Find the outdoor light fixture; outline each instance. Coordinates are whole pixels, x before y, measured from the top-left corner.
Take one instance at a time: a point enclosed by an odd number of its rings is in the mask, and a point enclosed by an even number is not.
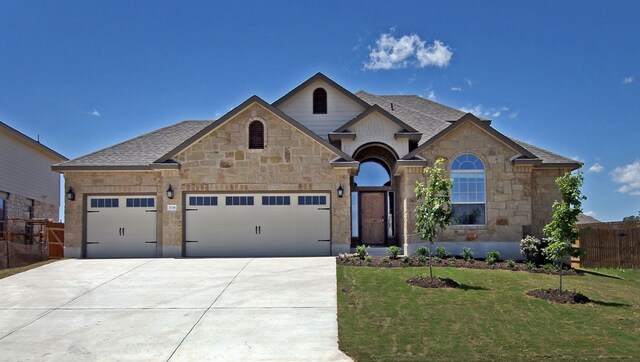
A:
[[[72,188],[73,187],[69,187],[68,191],[66,193],[66,199],[70,201],[74,201],[75,199],[75,193]]]
[[[342,198],[344,194],[344,189],[342,185],[343,184],[340,184],[337,190],[337,194],[339,198]]]
[[[169,199],[173,199],[174,197],[174,192],[170,183],[168,190],[167,188],[166,194]]]

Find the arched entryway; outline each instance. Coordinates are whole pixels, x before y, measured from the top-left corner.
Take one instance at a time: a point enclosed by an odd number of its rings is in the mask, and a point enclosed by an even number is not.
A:
[[[358,174],[352,178],[351,192],[352,212],[352,246],[363,244],[377,246],[397,245],[396,228],[396,186],[391,172],[398,158],[394,150],[386,145],[378,143],[370,143],[362,146],[354,152],[353,158],[361,163]]]

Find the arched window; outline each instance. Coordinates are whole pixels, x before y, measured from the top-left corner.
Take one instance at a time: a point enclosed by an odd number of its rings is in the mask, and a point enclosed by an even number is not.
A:
[[[326,91],[322,88],[316,88],[313,93],[313,114],[327,114],[327,95]]]
[[[264,149],[264,126],[262,122],[258,121],[252,121],[249,126],[249,149]]]
[[[485,169],[483,163],[478,157],[471,154],[464,154],[454,159],[451,165],[451,178],[453,182],[451,197],[454,225],[484,225],[486,221],[485,213],[486,205]]]

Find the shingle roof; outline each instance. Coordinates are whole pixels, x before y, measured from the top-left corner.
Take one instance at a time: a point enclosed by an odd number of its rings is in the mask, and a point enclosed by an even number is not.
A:
[[[185,121],[180,123],[157,130],[115,145],[57,165],[62,166],[147,166],[160,158],[175,148],[189,138],[212,123],[212,121]]]
[[[356,95],[365,101],[370,104],[377,104],[401,120],[423,133],[422,137],[418,144],[424,143],[451,125],[451,122],[456,121],[466,114],[465,112],[431,101],[415,95],[375,95],[362,91],[357,91]],[[511,138],[514,142],[542,160],[542,164],[580,164],[579,162],[521,141]]]

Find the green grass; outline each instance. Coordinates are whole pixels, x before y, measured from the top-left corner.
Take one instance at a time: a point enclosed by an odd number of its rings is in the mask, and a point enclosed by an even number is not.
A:
[[[56,260],[48,260],[46,261],[38,262],[36,263],[21,267],[12,268],[1,270],[0,271],[0,279],[2,279],[22,272],[48,264],[55,261]]]
[[[338,266],[338,312],[340,348],[354,359],[361,361],[378,360],[382,361],[423,360],[451,361],[508,360],[513,361],[528,360],[602,360],[615,359],[640,360],[640,271],[622,270],[592,270],[593,275],[564,277],[564,287],[582,293],[597,302],[584,305],[559,305],[525,296],[525,291],[537,288],[557,288],[558,276],[511,271],[434,268],[434,276],[451,278],[464,285],[462,289],[425,289],[407,285],[404,280],[420,274],[428,275],[428,268],[381,268]]]

